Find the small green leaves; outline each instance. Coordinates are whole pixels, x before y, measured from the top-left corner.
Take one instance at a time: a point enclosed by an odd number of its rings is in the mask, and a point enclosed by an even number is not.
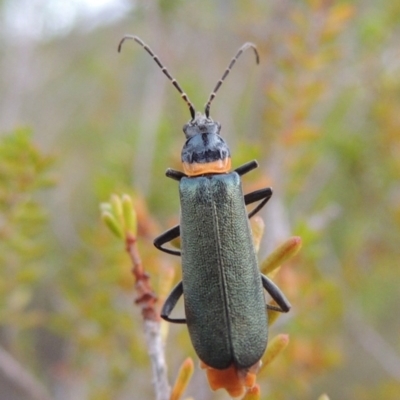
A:
[[[0,266],[1,276],[0,283],[1,313],[1,323],[6,330],[10,328],[18,331],[42,324],[45,315],[37,301],[37,294],[42,294],[43,284],[43,279],[51,274],[52,266],[46,264],[47,256],[52,245],[46,234],[48,230],[48,211],[43,207],[48,199],[45,191],[53,180],[52,175],[53,157],[44,154],[34,143],[31,130],[26,128],[19,128],[7,134],[4,132],[0,137]],[[10,347],[16,346],[20,343],[17,339]],[[40,202],[38,195],[42,198]]]
[[[269,342],[266,352],[262,358],[262,363],[261,370],[262,370],[274,360],[287,346],[289,342],[289,336],[286,334],[280,334],[276,336]]]
[[[267,309],[268,319],[268,326],[271,327],[282,313],[275,310],[269,309]],[[276,305],[272,302],[271,300],[272,305]]]
[[[257,253],[258,253],[262,237],[264,232],[265,226],[265,224],[262,218],[258,216],[254,216],[254,217],[250,219],[250,223],[252,231],[253,237],[253,242]]]
[[[111,197],[110,202],[112,213],[120,220],[122,220],[122,203],[121,198],[114,194],[112,194]]]
[[[327,394],[323,394],[317,399],[320,400],[330,400],[330,399]]]
[[[106,211],[102,211],[102,219],[103,221],[108,227],[117,237],[122,239],[124,237],[123,233],[122,228],[119,222],[114,216],[111,212]]]
[[[126,239],[127,236],[136,237],[137,231],[137,217],[133,205],[132,198],[128,195],[124,194],[121,198],[113,193],[109,203],[102,203],[100,207],[101,209],[101,216],[103,221],[116,236],[121,239]]]
[[[295,236],[290,238],[286,241],[269,255],[261,264],[260,269],[263,274],[269,274],[275,270],[283,264],[283,263],[296,255],[302,246],[302,242],[300,237]]]
[[[132,199],[129,195],[124,194],[122,197],[122,214],[125,227],[125,231],[135,237],[136,237],[137,233],[137,218],[136,214],[134,210]]]
[[[193,360],[191,358],[187,358],[182,364],[181,366],[171,394],[170,400],[179,400],[183,394],[193,374],[194,368]]]

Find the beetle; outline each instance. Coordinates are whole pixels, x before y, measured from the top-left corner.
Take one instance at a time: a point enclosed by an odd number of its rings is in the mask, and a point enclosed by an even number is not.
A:
[[[137,36],[125,35],[119,45],[119,52],[125,39],[133,39],[147,51],[179,92],[189,108],[192,119],[182,127],[186,140],[181,153],[183,172],[167,168],[166,176],[179,182],[180,207],[180,224],[166,231],[154,240],[155,247],[169,254],[182,257],[182,280],[173,288],[161,310],[161,318],[173,323],[186,323],[194,349],[202,362],[213,369],[222,370],[232,367],[239,372],[245,373],[258,365],[267,345],[268,333],[267,309],[288,313],[291,305],[279,288],[266,276],[260,273],[249,220],[265,205],[272,195],[272,188],[265,188],[243,195],[241,177],[257,167],[257,162],[253,160],[231,171],[230,151],[225,141],[220,135],[221,125],[210,118],[210,106],[218,90],[240,56],[247,48],[252,48],[259,64],[259,56],[254,44],[246,43],[238,50],[208,98],[203,114],[196,111],[186,94],[151,49]],[[173,318],[170,314],[183,294],[186,318]],[[181,236],[181,251],[163,245]],[[277,305],[266,304],[263,290],[267,291]],[[253,210],[247,213],[246,206],[258,202]]]

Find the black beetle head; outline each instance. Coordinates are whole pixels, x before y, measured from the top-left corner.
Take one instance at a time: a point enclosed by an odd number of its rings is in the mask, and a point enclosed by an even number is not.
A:
[[[195,176],[213,173],[224,173],[228,172],[231,166],[230,153],[229,149],[226,143],[219,134],[221,126],[218,122],[214,122],[211,118],[207,117],[203,114],[197,113],[194,119],[184,125],[183,130],[187,139],[182,151],[181,158],[183,165],[183,169],[188,176]]]

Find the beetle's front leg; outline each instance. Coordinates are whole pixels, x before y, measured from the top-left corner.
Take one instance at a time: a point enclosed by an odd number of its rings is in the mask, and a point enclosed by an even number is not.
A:
[[[186,319],[181,319],[169,318],[169,316],[172,311],[175,307],[180,297],[182,296],[183,292],[183,286],[182,281],[176,285],[167,298],[162,308],[161,313],[161,318],[169,322],[176,323],[186,323]]]
[[[249,162],[240,166],[234,170],[236,172],[241,176],[245,174],[258,167],[258,162],[255,160],[253,160]]]
[[[166,171],[166,176],[177,181],[180,181],[183,177],[187,177],[188,176],[184,173],[180,171],[174,170],[170,168],[169,167]]]
[[[178,250],[174,250],[163,247],[164,244],[173,240],[179,237],[180,235],[180,227],[181,226],[177,225],[155,238],[153,243],[155,247],[162,251],[166,252],[166,253],[178,256],[181,256],[181,252]]]
[[[262,284],[265,290],[269,293],[273,300],[277,303],[279,307],[267,304],[267,309],[273,310],[281,312],[286,312],[290,311],[291,305],[282,292],[267,276],[261,274]]]

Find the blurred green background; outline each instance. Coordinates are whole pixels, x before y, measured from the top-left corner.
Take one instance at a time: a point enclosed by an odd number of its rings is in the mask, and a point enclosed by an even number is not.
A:
[[[121,244],[101,225],[98,206],[113,193],[134,195],[140,219],[142,258],[160,292],[164,291],[162,271],[175,265],[178,280],[180,272],[175,259],[153,249],[152,238],[179,220],[177,184],[163,175],[167,167],[179,169],[180,152],[184,139],[182,127],[190,118],[187,106],[151,58],[134,41],[125,43],[122,54],[117,53],[118,42],[125,33],[139,35],[157,53],[200,111],[234,53],[246,40],[256,43],[262,60],[258,67],[250,51],[242,56],[222,87],[211,107],[211,116],[222,124],[222,134],[230,145],[234,167],[256,157],[261,168],[243,178],[246,192],[271,184],[275,194],[263,211],[267,231],[261,249],[261,258],[291,235],[301,235],[304,245],[300,255],[282,268],[276,280],[293,305],[292,311],[277,322],[270,333],[289,332],[290,346],[260,378],[264,399],[316,399],[324,391],[333,399],[399,399],[400,395],[400,55],[400,1],[273,0],[132,1],[1,0],[0,13],[0,399],[154,399],[139,310],[132,304],[134,297],[129,261]],[[186,355],[196,358],[184,327],[170,327],[166,350],[171,382]],[[186,394],[198,400],[227,399],[226,393],[210,392],[204,373],[197,368]],[[33,377],[50,394],[42,396],[22,387]]]

